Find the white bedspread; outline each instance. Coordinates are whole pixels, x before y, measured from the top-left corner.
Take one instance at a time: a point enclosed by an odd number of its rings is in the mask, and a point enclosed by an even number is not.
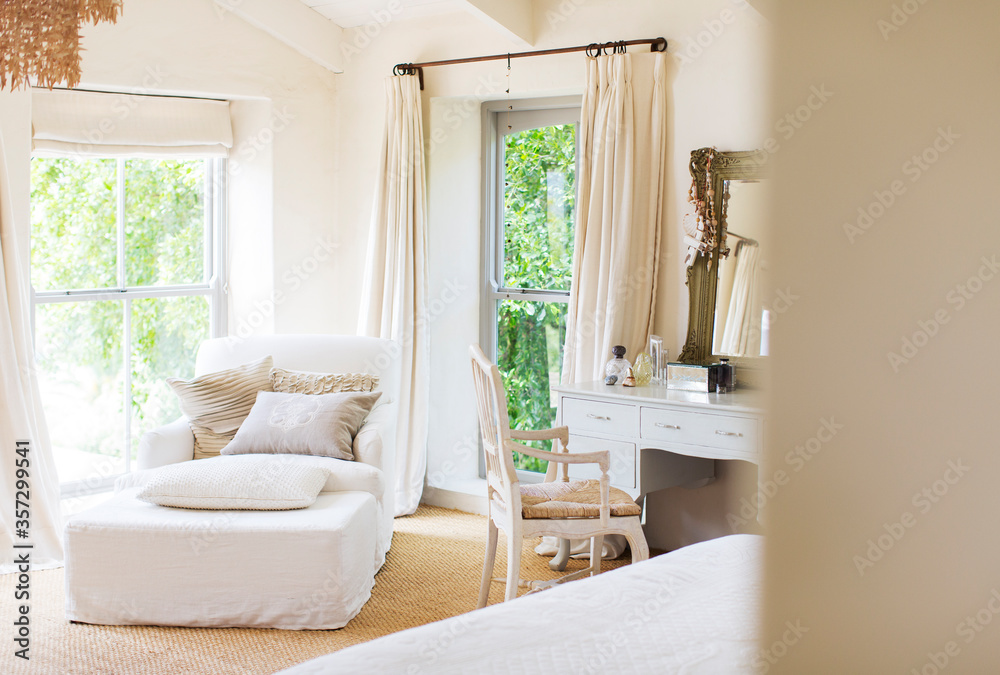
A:
[[[423,673],[550,675],[600,673],[712,674],[731,675],[754,672],[751,666],[756,649],[758,608],[761,600],[761,536],[733,535],[686,547],[659,557],[508,602],[388,636],[312,660],[281,672],[286,675],[369,673],[417,675]]]

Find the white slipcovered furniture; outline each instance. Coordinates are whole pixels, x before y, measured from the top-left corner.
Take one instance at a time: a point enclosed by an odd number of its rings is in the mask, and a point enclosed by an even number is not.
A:
[[[199,347],[195,375],[232,368],[271,355],[276,368],[327,373],[367,372],[379,376],[382,396],[354,439],[355,462],[328,459],[335,468],[312,507],[279,511],[181,509],[154,505],[135,498],[157,467],[193,460],[194,438],[185,418],[145,434],[139,446],[138,471],[117,481],[115,498],[69,519],[65,532],[67,619],[80,622],[119,625],[246,626],[294,629],[330,629],[345,626],[369,599],[375,575],[384,562],[392,538],[395,447],[399,373],[398,350],[392,341],[365,337],[316,335],[280,335],[207,340]]]

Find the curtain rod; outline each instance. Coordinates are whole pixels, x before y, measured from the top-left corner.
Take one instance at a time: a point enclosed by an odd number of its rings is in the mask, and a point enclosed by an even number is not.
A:
[[[45,87],[32,85],[31,90],[48,91],[63,91],[117,95],[128,96],[137,96],[155,98],[164,98],[213,101],[220,102],[228,102],[228,99],[182,95],[144,93],[123,91],[97,90],[76,87],[72,88],[68,87]]]
[[[422,68],[431,67],[499,60],[518,58],[559,54],[584,51],[589,55],[599,56],[603,52],[624,53],[628,46],[649,44],[651,52],[666,52],[668,43],[666,39],[662,37],[658,38],[618,41],[552,49],[501,54],[417,63],[409,63],[397,64],[393,69],[393,75],[417,74],[419,79],[421,91],[424,87]]]

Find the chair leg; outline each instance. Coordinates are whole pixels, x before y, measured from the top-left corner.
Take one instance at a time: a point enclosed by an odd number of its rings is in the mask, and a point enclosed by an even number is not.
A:
[[[632,558],[632,564],[649,559],[649,550],[642,528],[641,522],[637,516],[633,524],[632,523],[626,536],[630,546]]]
[[[520,579],[520,564],[522,544],[519,528],[517,532],[508,532],[508,558],[505,600],[506,601],[516,598]]]
[[[550,570],[563,572],[566,568],[570,556],[570,540],[565,538],[557,538],[557,551],[553,558],[549,563]]]
[[[481,608],[487,605],[494,567],[498,537],[498,529],[491,516],[488,520],[488,537],[486,545],[484,565],[483,569],[480,593],[477,608]]]
[[[595,575],[600,573],[603,554],[603,535],[596,535],[591,540],[591,544],[590,557],[591,561],[590,568],[590,574]]]

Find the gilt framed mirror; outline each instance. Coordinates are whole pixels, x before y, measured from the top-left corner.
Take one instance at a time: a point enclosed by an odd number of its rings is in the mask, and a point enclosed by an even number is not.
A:
[[[766,210],[768,182],[763,168],[768,155],[760,151],[725,152],[705,147],[692,152],[690,168],[698,199],[709,205],[716,224],[714,242],[696,256],[686,272],[689,291],[689,318],[686,342],[679,358],[679,362],[705,364],[727,356],[737,367],[737,374],[746,367],[761,367],[760,359],[768,354],[770,315],[763,297],[761,279],[766,266],[768,248],[767,241]],[[715,192],[710,199],[709,188]]]

